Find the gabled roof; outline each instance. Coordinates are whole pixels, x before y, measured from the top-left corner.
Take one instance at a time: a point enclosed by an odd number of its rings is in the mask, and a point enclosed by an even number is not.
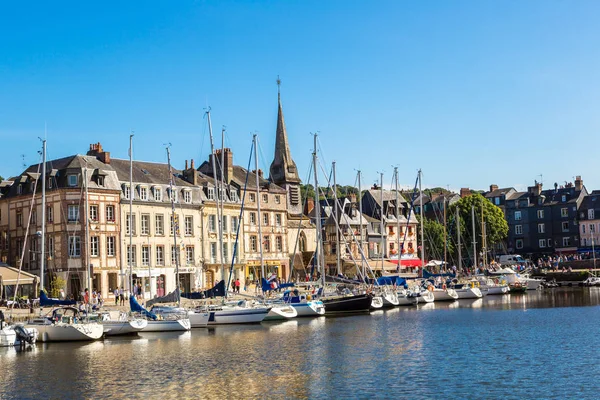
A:
[[[395,202],[397,196],[398,202],[398,208],[400,209],[404,208],[402,203],[406,203],[405,199],[402,195],[401,191],[389,190],[383,190],[383,193],[381,189],[371,189],[367,191],[373,199],[377,205],[381,206],[381,196],[383,195],[383,202]]]
[[[484,197],[489,198],[498,197],[509,194],[511,191],[515,191],[515,189],[511,187],[507,188],[502,188],[496,189],[493,191],[484,193]]]
[[[132,180],[135,184],[162,185],[169,185],[169,164],[140,161],[133,161],[133,168]],[[130,166],[129,160],[113,158],[110,164],[117,174],[119,181],[124,182],[129,182]],[[170,168],[175,178],[173,182],[174,185],[179,187],[183,186],[192,187],[194,186],[180,177],[178,169]]]

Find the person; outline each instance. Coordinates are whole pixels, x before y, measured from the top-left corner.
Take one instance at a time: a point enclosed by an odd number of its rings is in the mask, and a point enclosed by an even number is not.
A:
[[[141,300],[142,298],[142,288],[141,283],[139,283],[137,289],[138,300]]]
[[[124,305],[124,301],[125,299],[123,287],[121,287],[119,291],[119,293],[120,305],[122,306]]]
[[[90,301],[89,292],[88,288],[85,288],[84,293],[84,297],[83,295],[84,300],[84,304],[89,304]]]
[[[5,319],[5,318],[4,314],[2,310],[0,310],[0,330],[4,329],[3,328],[4,323]]]
[[[241,283],[239,279],[240,278],[236,278],[235,284],[236,290],[236,291],[239,295],[240,292],[240,289]]]
[[[115,302],[115,306],[117,306],[119,301],[119,289],[117,288],[115,288],[114,292]]]

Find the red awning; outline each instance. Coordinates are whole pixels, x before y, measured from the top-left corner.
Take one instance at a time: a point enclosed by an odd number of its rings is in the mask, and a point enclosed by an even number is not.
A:
[[[401,267],[409,267],[413,268],[420,267],[422,264],[420,259],[416,258],[412,258],[410,259],[401,259]],[[398,260],[396,259],[390,259],[389,262],[396,264],[398,264]]]

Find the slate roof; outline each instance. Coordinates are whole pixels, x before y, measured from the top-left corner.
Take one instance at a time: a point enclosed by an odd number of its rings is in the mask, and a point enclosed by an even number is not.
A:
[[[168,164],[140,161],[133,161],[132,181],[137,184],[160,185],[169,185],[169,169]],[[130,164],[129,160],[113,158],[110,164],[117,174],[119,181],[124,182],[129,182]],[[195,187],[180,177],[180,172],[174,168],[170,168],[175,178],[173,184],[179,187]]]

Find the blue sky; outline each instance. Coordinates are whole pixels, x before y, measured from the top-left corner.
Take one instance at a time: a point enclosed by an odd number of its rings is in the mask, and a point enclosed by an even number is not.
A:
[[[277,106],[276,76],[282,76],[282,100],[293,156],[305,180],[310,162],[313,132],[319,131],[323,162],[337,161],[339,184],[355,184],[355,170],[361,168],[365,185],[377,181],[382,170],[386,184],[391,183],[393,164],[399,167],[401,184],[412,185],[418,168],[423,168],[425,186],[486,188],[492,183],[524,189],[542,174],[546,188],[581,174],[588,189],[600,188],[596,150],[600,144],[600,47],[599,2],[595,1],[341,1],[216,1],[63,3],[41,2],[7,2],[0,4],[0,175],[6,177],[20,173],[24,157],[27,165],[38,161],[39,139],[47,122],[48,153],[52,159],[86,151],[90,143],[100,141],[113,157],[127,158],[129,130],[135,130],[134,158],[150,161],[167,161],[164,144],[170,141],[175,165],[182,168],[185,159],[205,160],[210,149],[203,109],[210,104],[216,137],[224,124],[227,128],[226,145],[234,150],[234,162],[246,166],[253,132],[259,133],[262,157],[261,168],[268,169],[273,153]]]

